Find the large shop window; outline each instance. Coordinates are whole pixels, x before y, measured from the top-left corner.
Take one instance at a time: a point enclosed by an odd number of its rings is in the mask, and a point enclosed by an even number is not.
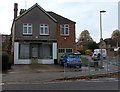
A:
[[[40,49],[40,54],[39,55],[41,59],[52,59],[52,44],[42,44],[38,47],[40,48],[39,51]]]
[[[19,47],[20,45],[19,52],[20,52],[19,57],[22,59],[29,59],[29,46],[30,48],[29,44],[20,44]]]

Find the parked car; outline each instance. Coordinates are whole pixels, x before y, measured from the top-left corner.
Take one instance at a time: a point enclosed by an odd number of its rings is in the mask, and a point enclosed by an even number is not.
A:
[[[79,66],[81,69],[82,63],[82,61],[80,57],[80,54],[76,53],[65,53],[62,57],[61,55],[60,62],[64,67],[64,65],[68,67],[74,67]]]
[[[106,49],[95,49],[93,54],[96,54],[98,56],[99,53],[104,59],[107,57],[107,53]]]

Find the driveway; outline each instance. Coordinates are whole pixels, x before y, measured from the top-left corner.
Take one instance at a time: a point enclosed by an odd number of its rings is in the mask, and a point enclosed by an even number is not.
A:
[[[3,73],[2,78],[2,82],[5,83],[27,83],[25,82],[29,83],[38,82],[43,82],[53,80],[57,78],[62,78],[64,74],[63,73],[64,70],[62,66],[58,65],[47,65],[36,64],[32,65],[15,65],[11,67],[13,68],[6,73]]]

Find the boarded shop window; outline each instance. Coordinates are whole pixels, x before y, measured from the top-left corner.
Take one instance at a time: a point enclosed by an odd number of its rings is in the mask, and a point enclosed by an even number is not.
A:
[[[40,44],[39,47],[39,57],[42,59],[52,59],[52,44]]]
[[[19,47],[20,45],[19,52],[20,52],[19,57],[22,59],[29,59],[29,44],[20,44]]]

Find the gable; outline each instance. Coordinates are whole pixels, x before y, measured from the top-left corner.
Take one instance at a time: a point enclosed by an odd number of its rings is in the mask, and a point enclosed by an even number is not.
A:
[[[55,22],[57,22],[56,19],[55,19],[51,16],[41,7],[36,3],[36,4],[31,7],[19,16],[14,20],[18,20],[24,16],[28,14],[36,8],[38,9],[47,16]]]

